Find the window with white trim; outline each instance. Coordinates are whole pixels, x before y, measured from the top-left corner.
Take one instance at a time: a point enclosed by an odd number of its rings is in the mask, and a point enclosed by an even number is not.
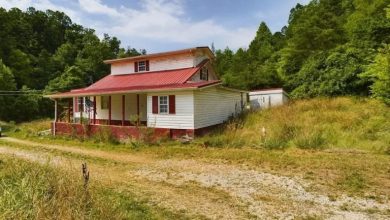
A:
[[[168,96],[159,96],[159,113],[162,114],[167,114],[168,112]]]
[[[139,61],[138,64],[138,71],[146,71],[147,67],[146,69],[146,61]]]

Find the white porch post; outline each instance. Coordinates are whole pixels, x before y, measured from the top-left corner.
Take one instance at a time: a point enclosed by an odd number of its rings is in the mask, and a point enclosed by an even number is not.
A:
[[[55,105],[55,112],[53,126],[53,134],[55,137],[56,133],[56,129],[57,115],[58,115],[57,112],[57,107],[58,109],[57,105],[58,107],[57,99],[54,99]]]

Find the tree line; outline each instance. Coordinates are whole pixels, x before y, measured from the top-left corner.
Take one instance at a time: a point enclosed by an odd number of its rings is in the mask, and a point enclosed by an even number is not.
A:
[[[314,0],[304,6],[299,4],[291,10],[287,25],[273,34],[264,22],[260,24],[255,37],[247,48],[216,50],[215,68],[226,86],[247,90],[278,87],[283,87],[295,98],[307,98],[321,96],[360,95],[365,96],[370,95],[380,98],[390,105],[390,0]],[[102,60],[145,54],[146,50],[138,50],[130,47],[122,48],[118,39],[105,34],[100,40],[94,30],[73,23],[69,17],[62,12],[48,10],[44,12],[29,8],[25,12],[15,8],[8,11],[0,7],[0,120],[26,121],[37,118],[51,116],[53,112],[53,105],[50,100],[41,98],[43,93],[60,92],[87,86],[109,74],[109,66],[104,64]]]
[[[109,73],[109,66],[104,64],[102,60],[145,54],[146,50],[137,50],[130,47],[125,49],[120,47],[120,41],[115,37],[104,35],[103,39],[99,39],[94,30],[73,23],[69,17],[62,12],[48,10],[44,12],[30,8],[24,11],[14,8],[7,11],[0,7],[0,120],[26,121],[36,118],[52,116],[53,112],[53,104],[50,100],[42,98],[42,93],[61,92],[76,88],[84,87],[98,80]]]
[[[272,33],[265,23],[261,23],[256,35],[247,48],[240,48],[235,52],[228,48],[215,51],[216,55],[215,69],[227,86],[248,90],[277,87],[284,87],[295,98],[307,98],[319,96],[364,95],[372,95],[382,99],[390,105],[390,1],[386,0],[314,0],[304,6],[299,4],[291,10],[287,26],[283,27],[281,31]]]

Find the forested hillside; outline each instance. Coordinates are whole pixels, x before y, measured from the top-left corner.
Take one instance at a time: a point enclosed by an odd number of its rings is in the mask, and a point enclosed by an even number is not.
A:
[[[0,7],[0,108],[0,120],[9,120],[22,121],[40,117],[52,115],[53,105],[51,101],[42,98],[41,94],[46,92],[63,91],[88,85],[109,73],[109,67],[102,62],[106,59],[136,55],[147,51],[138,51],[133,48],[120,48],[120,42],[117,38],[106,35],[100,40],[92,29],[89,29],[73,23],[67,15],[61,12],[48,11],[44,12],[30,8],[24,12],[18,9],[6,10]],[[18,92],[4,92],[6,91],[20,91]]]
[[[275,87],[284,87],[294,98],[303,98],[319,96],[358,95],[374,95],[390,105],[390,0],[314,0],[306,6],[298,5],[291,10],[288,23],[281,31],[272,33],[265,23],[261,23],[256,36],[247,48],[241,48],[235,51],[228,48],[215,51],[216,55],[215,69],[227,86],[248,90]],[[41,94],[46,92],[64,91],[89,85],[109,73],[109,68],[102,60],[120,57],[131,56],[147,52],[144,50],[139,51],[133,48],[122,49],[118,38],[106,35],[100,40],[93,30],[73,23],[67,15],[61,12],[48,11],[44,12],[30,8],[24,12],[17,9],[6,10],[0,9],[0,120],[23,121],[52,115],[53,105],[51,101],[42,98]]]
[[[216,65],[217,71],[227,85],[243,89],[254,89],[283,86],[295,97],[333,96],[344,95],[368,95],[372,93],[390,103],[390,0],[313,0],[310,4],[303,6],[298,4],[291,12],[288,23],[280,32],[272,33],[265,23],[261,23],[255,38],[246,49],[240,49],[234,52],[228,48],[216,51],[217,59]]]

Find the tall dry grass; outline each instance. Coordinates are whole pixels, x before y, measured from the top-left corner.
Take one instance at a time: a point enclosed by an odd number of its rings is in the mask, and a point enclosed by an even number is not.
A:
[[[245,114],[241,118],[233,120],[221,129],[201,139],[206,145],[220,147],[228,146],[229,147],[257,147],[275,149],[282,149],[288,147],[297,147],[307,149],[318,149],[334,147],[337,148],[353,148],[374,150],[384,152],[390,145],[390,108],[377,100],[364,98],[346,97],[341,97],[337,98],[319,98],[307,100],[301,100],[293,102],[287,105],[265,110],[252,112]]]
[[[78,176],[71,173],[44,165],[28,162],[13,158],[2,157],[0,159],[0,219],[113,219],[122,218],[115,210],[113,204],[108,204],[95,187],[90,185],[88,189],[84,188],[82,179]]]

